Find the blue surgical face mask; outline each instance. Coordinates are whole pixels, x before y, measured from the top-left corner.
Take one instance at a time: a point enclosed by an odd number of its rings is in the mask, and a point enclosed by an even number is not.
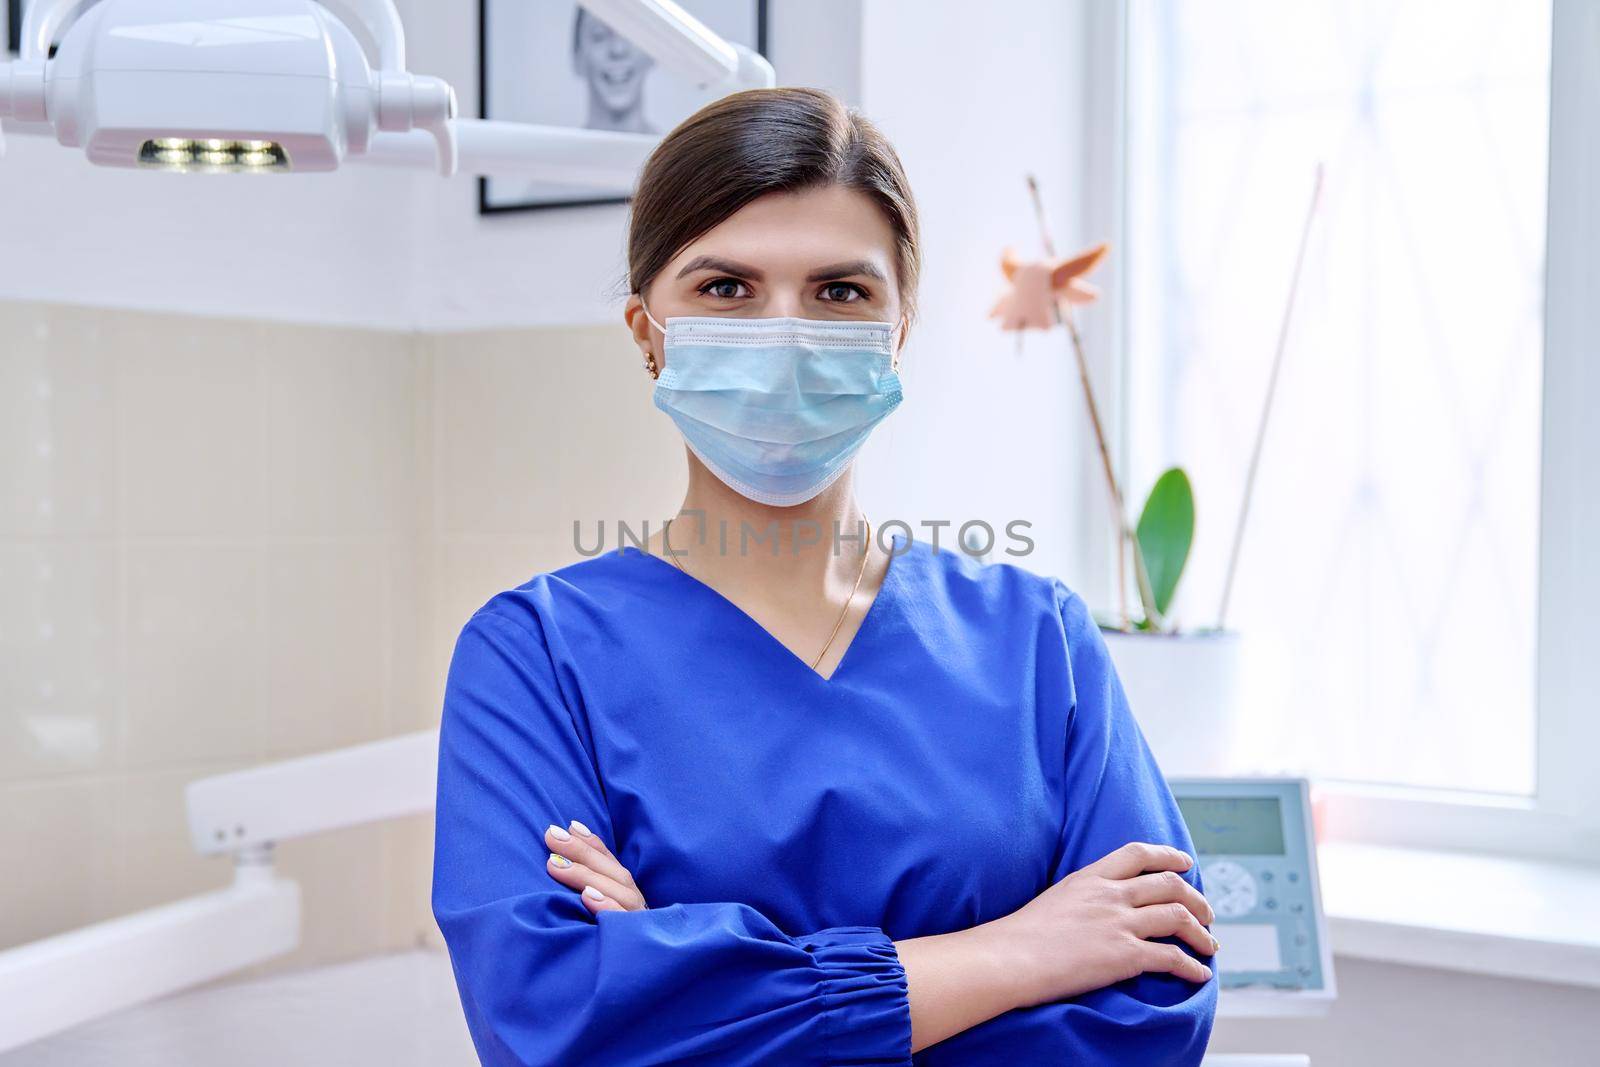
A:
[[[654,404],[673,419],[693,453],[725,484],[748,498],[768,505],[791,506],[812,499],[839,478],[877,423],[902,402],[901,381],[893,366],[897,326],[887,322],[816,320],[797,318],[669,317],[664,327],[644,308],[646,316],[664,335],[665,364],[654,390]]]

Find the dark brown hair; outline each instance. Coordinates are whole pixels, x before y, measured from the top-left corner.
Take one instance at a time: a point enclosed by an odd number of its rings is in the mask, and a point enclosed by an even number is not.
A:
[[[637,294],[686,246],[760,196],[775,191],[797,192],[834,183],[866,193],[879,205],[896,236],[896,268],[903,310],[909,322],[915,320],[920,263],[920,237],[916,209],[899,156],[877,126],[829,92],[811,87],[781,87],[738,91],[706,105],[679,124],[657,145],[645,163],[634,195],[628,240],[628,286]]]

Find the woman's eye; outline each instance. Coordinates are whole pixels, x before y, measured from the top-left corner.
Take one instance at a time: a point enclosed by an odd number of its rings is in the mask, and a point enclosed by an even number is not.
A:
[[[823,288],[824,299],[833,302],[851,302],[855,299],[866,299],[866,292],[853,283],[844,283],[831,283]]]
[[[722,278],[713,280],[700,287],[699,292],[703,294],[725,299],[731,299],[739,296],[737,289],[744,284],[736,279],[728,278]],[[734,291],[729,291],[730,287]]]

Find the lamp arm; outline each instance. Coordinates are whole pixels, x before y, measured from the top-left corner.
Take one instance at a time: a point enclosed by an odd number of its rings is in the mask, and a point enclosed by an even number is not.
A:
[[[359,39],[376,69],[387,71],[402,71],[406,69],[406,38],[402,19],[393,0],[317,0],[321,5],[343,21]],[[21,59],[46,59],[49,49],[69,25],[100,0],[34,0],[26,10],[21,35]]]
[[[736,87],[770,86],[777,83],[769,62],[745,47],[729,43],[672,0],[579,0],[580,5],[664,66],[701,87],[731,86]]]
[[[406,70],[407,46],[403,20],[393,0],[316,0],[326,9],[341,20],[361,42],[375,70],[387,72],[401,72]]]
[[[35,0],[28,7],[23,20],[19,56],[24,60],[43,60],[48,58],[49,50],[68,25],[76,20],[99,0]]]
[[[188,784],[185,793],[192,845],[202,855],[237,853],[254,846],[433,810],[439,733],[436,728],[199,779]]]

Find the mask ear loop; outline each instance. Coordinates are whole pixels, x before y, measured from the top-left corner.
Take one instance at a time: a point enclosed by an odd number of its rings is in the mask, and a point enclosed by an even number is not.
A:
[[[902,315],[897,325],[891,332],[891,370],[898,373],[900,361],[900,351],[899,340],[896,335],[903,339],[904,330],[908,323],[906,317]]]
[[[666,329],[663,325],[656,321],[650,313],[641,295],[641,307],[650,323],[656,327],[665,336]]]

